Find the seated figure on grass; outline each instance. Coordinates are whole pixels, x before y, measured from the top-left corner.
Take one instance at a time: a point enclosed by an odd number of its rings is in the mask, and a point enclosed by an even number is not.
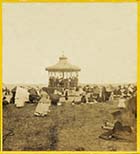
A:
[[[39,101],[34,113],[35,116],[45,116],[49,113],[47,112],[50,112],[49,108],[51,104],[51,101],[49,96],[48,93],[42,90],[41,89],[40,96],[41,94],[41,99]]]

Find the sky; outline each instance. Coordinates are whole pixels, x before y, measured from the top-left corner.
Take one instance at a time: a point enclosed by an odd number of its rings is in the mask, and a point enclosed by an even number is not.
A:
[[[81,83],[119,83],[136,82],[137,50],[137,3],[3,3],[3,78],[3,83],[17,83],[48,84],[48,75],[45,68],[56,63],[63,52],[72,64],[79,66],[81,70],[79,79]]]

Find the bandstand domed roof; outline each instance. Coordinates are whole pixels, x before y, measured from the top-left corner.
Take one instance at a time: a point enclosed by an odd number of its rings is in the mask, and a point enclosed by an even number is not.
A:
[[[80,71],[81,69],[80,68],[76,66],[71,64],[71,63],[68,62],[68,58],[63,55],[64,56],[59,57],[59,61],[54,65],[50,66],[46,68],[46,71],[61,72],[71,72]]]

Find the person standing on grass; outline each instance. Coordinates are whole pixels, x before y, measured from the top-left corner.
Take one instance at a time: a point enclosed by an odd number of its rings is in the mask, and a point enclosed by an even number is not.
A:
[[[122,95],[119,100],[118,107],[118,108],[123,109],[127,108],[126,107],[126,103],[125,105],[126,100],[123,95]]]
[[[67,102],[68,98],[68,89],[66,89],[65,92],[65,99]]]
[[[29,96],[29,94],[26,88],[22,86],[20,86],[16,88],[15,99],[15,103],[16,107],[21,108],[19,107],[24,107],[26,101],[27,103]]]
[[[41,94],[41,99],[40,99],[38,104],[35,110],[34,115],[37,116],[45,116],[49,113],[47,112],[50,112],[49,108],[51,104],[51,101],[49,96],[48,93],[42,90],[41,89],[40,96]]]

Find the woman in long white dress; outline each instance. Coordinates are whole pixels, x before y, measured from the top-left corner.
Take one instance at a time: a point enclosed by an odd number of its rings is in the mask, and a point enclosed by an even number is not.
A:
[[[34,115],[37,116],[45,116],[49,113],[47,112],[50,112],[49,108],[51,104],[51,101],[49,95],[48,96],[47,92],[43,91],[40,92],[41,98],[35,110]]]
[[[126,103],[125,105],[126,100],[122,95],[119,100],[118,107],[119,108],[123,109],[126,108]]]
[[[17,87],[15,97],[15,103],[16,107],[20,108],[18,107],[24,107],[25,102],[28,101],[29,95],[28,91],[26,91],[28,90],[23,87]]]

